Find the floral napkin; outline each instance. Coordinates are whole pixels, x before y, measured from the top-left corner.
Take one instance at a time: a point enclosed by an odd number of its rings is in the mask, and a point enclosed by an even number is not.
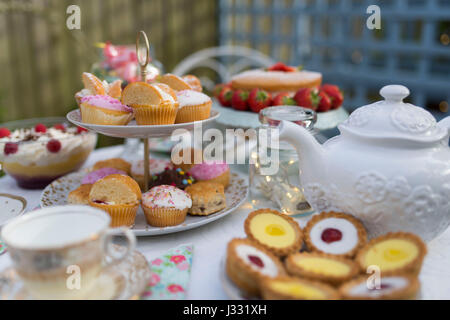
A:
[[[171,249],[158,258],[150,262],[150,266],[152,273],[150,281],[140,299],[149,300],[172,300],[185,299],[190,277],[191,265],[192,265],[193,245],[183,245],[178,247]]]

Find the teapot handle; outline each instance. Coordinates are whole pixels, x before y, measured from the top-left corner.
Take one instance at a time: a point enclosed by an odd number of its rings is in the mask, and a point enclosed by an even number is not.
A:
[[[442,120],[438,122],[439,123],[437,124],[445,129],[446,128],[450,134],[450,116],[448,116],[442,119]]]

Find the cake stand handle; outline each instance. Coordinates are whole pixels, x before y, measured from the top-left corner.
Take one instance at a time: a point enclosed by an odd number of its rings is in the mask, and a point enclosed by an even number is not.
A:
[[[140,66],[141,77],[141,81],[147,82],[147,66],[149,62],[149,56],[150,50],[148,38],[145,32],[141,30],[138,32],[136,40],[136,54],[138,62]],[[148,191],[149,183],[149,137],[143,139],[144,147],[144,192]],[[141,37],[144,39],[145,57],[142,58],[139,52],[140,42]]]

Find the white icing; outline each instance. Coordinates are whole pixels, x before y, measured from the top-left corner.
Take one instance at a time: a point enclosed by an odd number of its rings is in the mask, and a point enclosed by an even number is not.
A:
[[[47,128],[46,134],[42,134],[36,141],[21,141],[24,137],[24,131],[19,129],[12,132],[10,137],[0,138],[0,161],[10,163],[19,163],[26,166],[30,165],[45,166],[50,164],[63,162],[67,160],[73,155],[93,148],[96,142],[96,136],[91,134],[74,134],[75,128],[68,129],[66,132],[53,128]],[[6,155],[4,153],[4,145],[8,142],[17,142],[19,145],[17,153]],[[57,152],[53,153],[48,150],[46,145],[50,139],[55,139],[61,142],[61,149]]]
[[[174,208],[180,210],[192,207],[192,202],[191,198],[188,193],[182,190],[172,186],[164,185],[154,187],[149,191],[142,195],[142,202],[146,207],[153,208]]]
[[[266,71],[262,69],[256,69],[252,70],[245,71],[232,77],[232,80],[236,80],[244,78],[257,78],[263,80],[267,80],[269,81],[277,78],[283,81],[297,81],[301,79],[310,80],[316,79],[321,77],[321,73],[303,70],[301,71],[288,72],[278,71]]]
[[[174,98],[169,94],[167,93],[156,85],[152,86],[161,94],[163,101],[169,101],[173,103],[175,102]]]
[[[381,296],[406,287],[408,283],[408,279],[401,277],[382,277],[380,282],[384,285],[388,285],[389,288],[378,289],[374,288],[369,290],[367,281],[363,281],[349,290],[349,293],[354,296],[368,296],[376,298]],[[374,285],[372,282],[370,285]]]
[[[177,96],[179,103],[179,108],[182,108],[186,106],[191,106],[200,105],[208,102],[211,101],[211,98],[203,93],[192,90],[184,90],[177,92]]]
[[[236,248],[236,252],[239,257],[248,265],[253,269],[263,274],[271,277],[275,277],[278,275],[279,271],[277,266],[271,258],[264,253],[254,247],[247,245],[238,245]],[[249,255],[256,256],[262,260],[264,266],[262,269],[250,261],[248,258]]]
[[[165,168],[167,167],[171,167],[171,163],[169,161],[162,159],[149,159],[149,171],[151,175],[156,175],[161,173],[164,172]],[[144,160],[136,160],[138,161],[133,161],[131,169],[131,173],[134,175],[144,175]]]
[[[339,218],[328,218],[320,221],[314,225],[310,232],[310,237],[313,244],[316,248],[326,253],[335,254],[343,254],[348,252],[352,250],[358,243],[358,236],[356,227],[352,223],[345,219]],[[342,231],[342,240],[336,241],[329,243],[324,242],[321,238],[323,231],[329,228],[333,228]]]

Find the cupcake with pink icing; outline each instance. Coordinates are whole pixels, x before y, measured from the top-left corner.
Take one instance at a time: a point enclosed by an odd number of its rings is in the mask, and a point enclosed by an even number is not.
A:
[[[222,184],[225,188],[229,185],[230,181],[230,170],[228,164],[221,162],[202,162],[204,163],[194,165],[189,172],[196,181],[205,181],[214,182]]]
[[[148,224],[155,227],[161,227],[174,226],[182,223],[186,218],[187,213],[192,204],[191,196],[186,192],[173,186],[167,185],[161,185],[152,188],[147,192],[142,195],[142,206]]]
[[[99,180],[109,175],[113,174],[117,174],[128,175],[124,171],[113,168],[106,167],[91,172],[84,176],[81,183],[82,185],[87,184],[93,184]]]
[[[181,123],[190,122],[208,119],[210,116],[212,101],[210,97],[200,92],[193,90],[183,90],[177,92],[177,96],[179,104],[178,112],[177,113],[175,123]]]
[[[126,125],[132,120],[133,116],[132,108],[122,104],[120,101],[107,95],[89,95],[81,98],[80,108],[82,120],[84,123],[88,123],[102,125]]]

